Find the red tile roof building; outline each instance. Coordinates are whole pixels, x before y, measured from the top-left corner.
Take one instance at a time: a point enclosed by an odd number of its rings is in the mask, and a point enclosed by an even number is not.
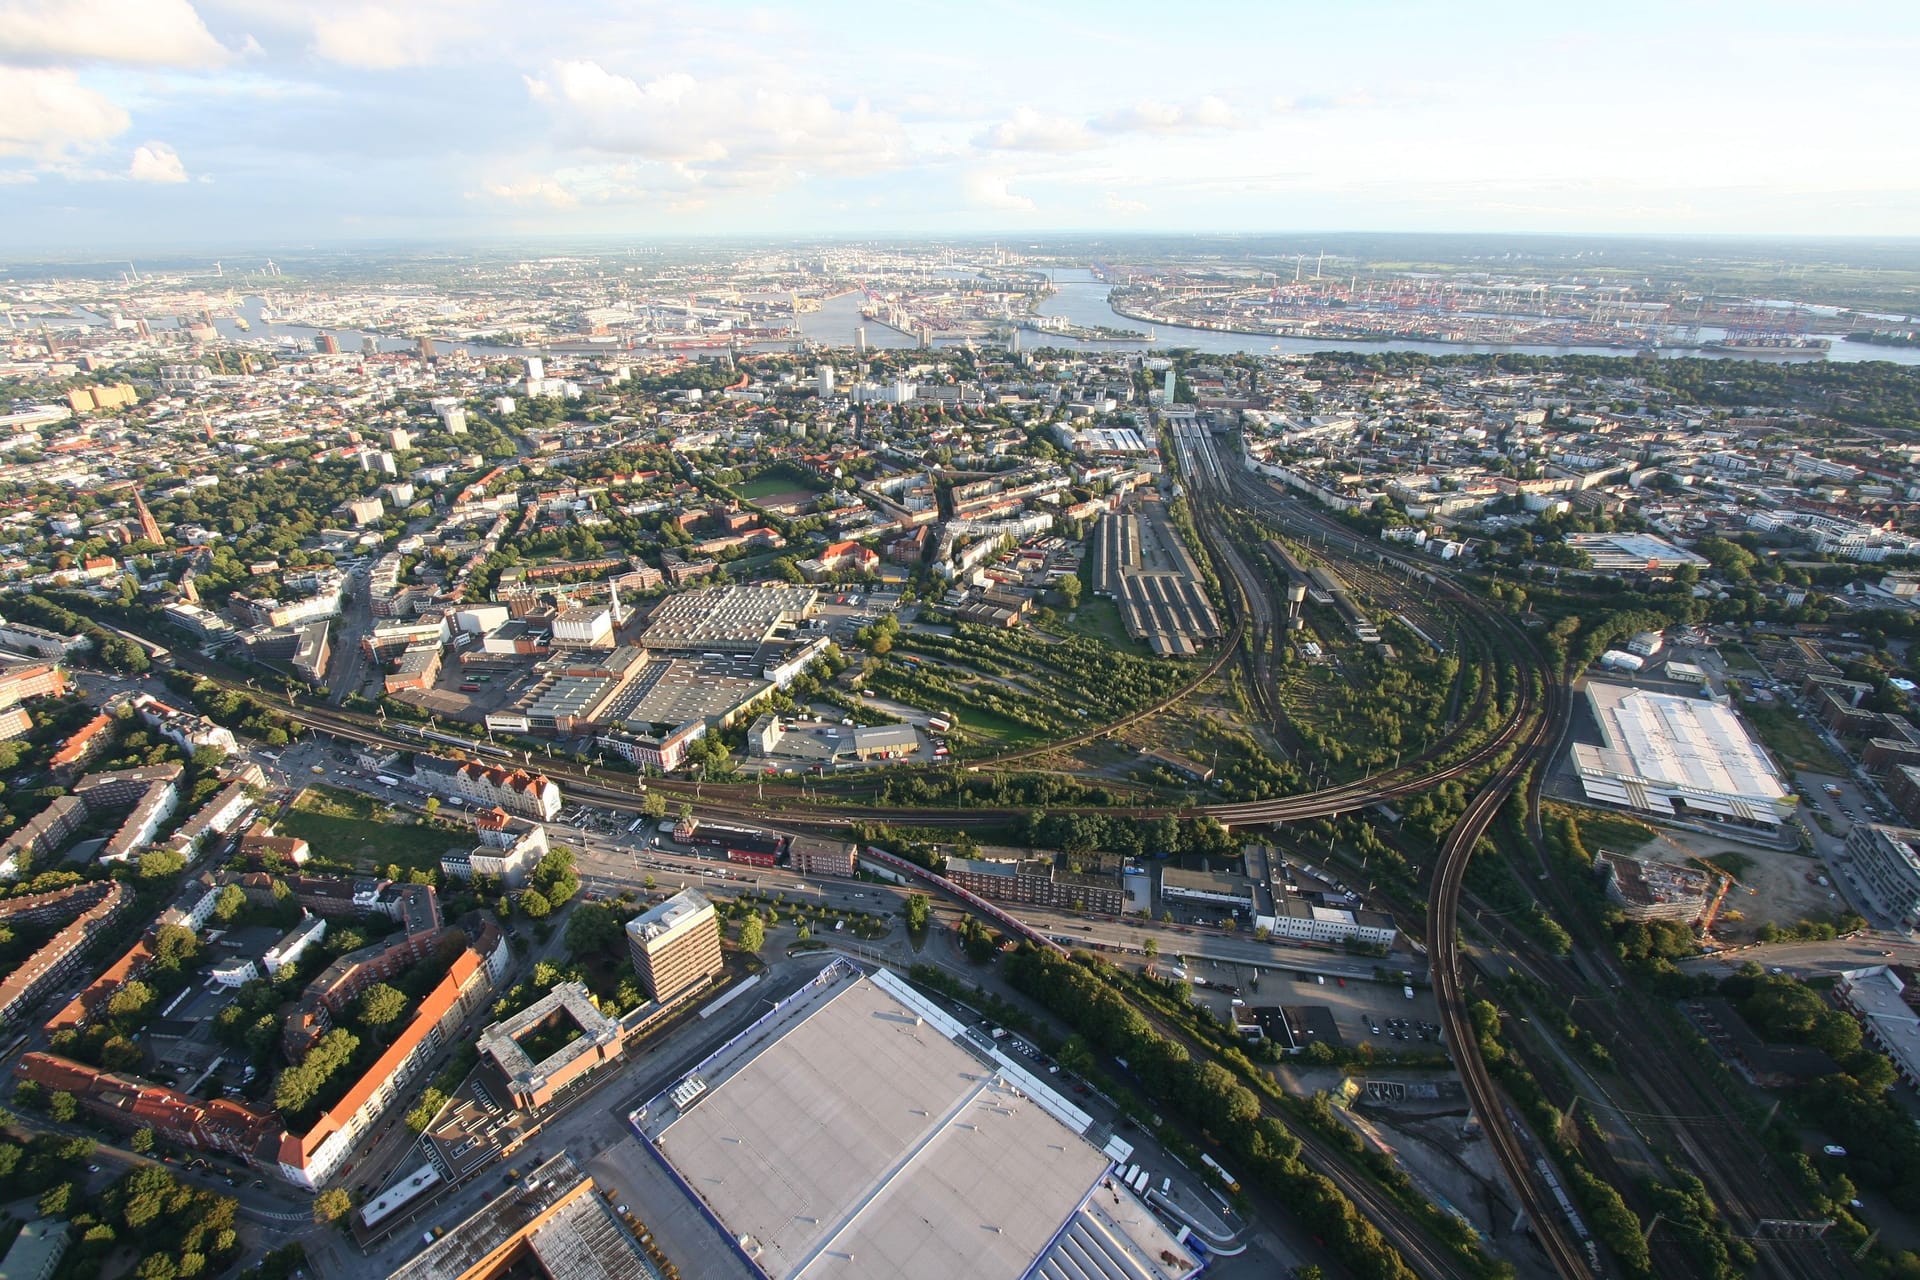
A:
[[[103,1070],[43,1052],[28,1052],[15,1067],[15,1076],[38,1083],[44,1090],[69,1092],[88,1110],[130,1130],[151,1127],[162,1139],[196,1148],[224,1151],[257,1165],[267,1162],[284,1129],[276,1117],[229,1099],[200,1100],[136,1077]]]
[[[467,1018],[484,1010],[494,991],[495,973],[481,953],[467,947],[455,960],[446,977],[422,999],[413,1018],[394,1042],[337,1103],[321,1116],[304,1135],[286,1134],[281,1143],[279,1161],[282,1176],[295,1185],[317,1191],[341,1169],[360,1140],[407,1094],[407,1086],[420,1076]]]

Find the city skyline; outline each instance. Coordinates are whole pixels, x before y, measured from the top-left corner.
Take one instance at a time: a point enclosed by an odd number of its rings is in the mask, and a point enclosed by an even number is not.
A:
[[[1895,97],[1920,40],[1920,19],[1887,3],[1816,15],[1802,6],[1658,8],[1642,4],[1564,17],[1503,4],[1452,12],[1410,3],[1331,15],[1296,6],[1215,6],[1175,22],[1141,5],[891,11],[883,23],[849,6],[766,6],[720,24],[688,6],[550,6],[537,22],[501,4],[357,3],[319,8],[237,0],[6,0],[0,3],[0,85],[12,105],[0,127],[1,231],[18,250],[137,248],[271,238],[319,243],[560,235],[817,235],[1361,229],[1609,234],[1898,235],[1920,225],[1920,170]]]

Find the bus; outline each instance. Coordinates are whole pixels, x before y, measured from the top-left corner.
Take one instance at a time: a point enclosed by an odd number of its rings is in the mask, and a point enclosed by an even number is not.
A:
[[[1230,1192],[1237,1193],[1241,1190],[1240,1184],[1215,1160],[1209,1155],[1203,1153],[1201,1157],[1203,1164],[1212,1170]]]
[[[466,693],[472,693],[481,691],[481,684],[472,682],[467,682],[459,685],[459,691]]]
[[[931,732],[944,733],[951,729],[953,723],[949,715],[941,714],[929,718],[925,725]]]

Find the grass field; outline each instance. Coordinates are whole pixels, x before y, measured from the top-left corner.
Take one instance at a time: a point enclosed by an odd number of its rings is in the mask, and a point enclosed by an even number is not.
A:
[[[1656,830],[1648,825],[1630,817],[1574,806],[1549,806],[1563,811],[1574,819],[1582,843],[1590,853],[1603,849],[1626,853],[1634,852],[1656,836]]]
[[[1763,676],[1764,672],[1760,665],[1743,646],[1736,644],[1722,644],[1718,650],[1730,673],[1741,677]]]
[[[813,497],[823,490],[819,487],[802,484],[793,477],[785,475],[768,475],[735,486],[735,490],[745,499],[756,502],[763,502],[769,500],[803,501]]]
[[[396,864],[405,869],[433,869],[446,850],[471,844],[458,833],[439,828],[422,826],[408,815],[387,811],[370,797],[322,786],[306,787],[278,825],[283,834],[307,840],[316,856],[353,863],[362,870]]]
[[[1826,774],[1847,774],[1847,767],[1834,756],[1815,729],[1796,715],[1780,708],[1752,706],[1741,709],[1743,715],[1783,766],[1794,770]]]
[[[1141,657],[1149,657],[1152,651],[1143,643],[1132,639],[1127,635],[1117,604],[1110,599],[1086,594],[1073,612],[1070,622],[1062,615],[1055,629],[1068,633],[1075,633],[1104,641],[1120,651]]]

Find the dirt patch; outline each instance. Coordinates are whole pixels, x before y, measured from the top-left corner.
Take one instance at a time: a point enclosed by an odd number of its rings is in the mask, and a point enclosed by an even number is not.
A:
[[[1788,926],[1808,917],[1817,918],[1845,908],[1845,902],[1831,896],[1836,890],[1818,885],[1818,876],[1832,876],[1829,868],[1818,859],[1794,853],[1747,846],[1735,847],[1726,840],[1700,833],[1676,830],[1657,832],[1653,839],[1626,851],[1647,860],[1697,868],[1704,861],[1733,874],[1737,883],[1729,890],[1715,934],[1725,942],[1750,942],[1761,924]]]

